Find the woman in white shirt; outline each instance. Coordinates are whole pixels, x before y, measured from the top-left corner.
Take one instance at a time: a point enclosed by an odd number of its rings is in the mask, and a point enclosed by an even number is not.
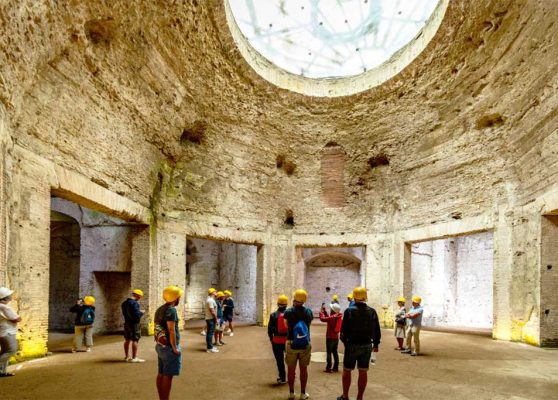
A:
[[[0,287],[0,377],[9,377],[15,375],[12,373],[8,373],[7,369],[10,358],[18,351],[18,345],[16,337],[17,331],[17,323],[22,320],[8,304],[12,299],[13,291],[5,287]]]

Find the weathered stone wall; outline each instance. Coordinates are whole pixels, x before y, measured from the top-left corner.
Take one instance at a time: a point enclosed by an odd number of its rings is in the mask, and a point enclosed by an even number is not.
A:
[[[257,301],[256,293],[257,271],[257,247],[252,245],[247,245],[231,243],[221,243],[219,255],[219,290],[229,289],[233,294],[233,298],[235,302],[235,316],[239,321],[256,323]]]
[[[189,273],[187,277],[186,296],[186,319],[204,319],[204,303],[207,297],[207,290],[211,287],[217,288],[219,284],[219,261],[220,243],[215,241],[193,238],[188,238],[187,243],[187,247],[188,251],[186,259],[188,266]]]
[[[421,295],[425,309],[423,322],[425,326],[450,326],[464,328],[492,328],[493,322],[493,259],[492,232],[477,234],[419,243],[412,245],[411,265],[412,295]]]
[[[79,297],[80,275],[80,227],[77,221],[55,221],[51,219],[50,229],[51,233],[50,240],[50,257],[49,261],[50,265],[49,288],[48,298],[49,304],[49,321],[48,323],[49,331],[57,330],[62,331],[72,331],[75,318],[75,314],[70,313],[68,309],[74,304]]]
[[[541,324],[540,343],[544,346],[558,346],[558,297],[556,294],[558,278],[558,215],[548,215],[541,218],[541,261],[540,265],[541,295],[540,313],[541,317]]]
[[[239,321],[256,323],[257,302],[256,291],[257,277],[257,246],[193,238],[188,238],[188,251],[187,260],[189,272],[187,280],[187,319],[204,319],[203,308],[207,295],[207,289],[213,287],[219,290],[232,290],[235,303],[235,316]]]
[[[494,285],[493,278],[493,232],[486,232],[472,235],[462,236],[455,238],[457,279],[456,290],[457,295],[454,316],[454,324],[459,326],[489,328],[493,327],[493,289]]]

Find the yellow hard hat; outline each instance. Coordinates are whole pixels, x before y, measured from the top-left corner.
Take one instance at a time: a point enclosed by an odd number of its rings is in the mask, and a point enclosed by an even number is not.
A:
[[[225,296],[224,292],[220,291],[218,291],[216,296],[219,298],[220,297],[225,297]]]
[[[84,299],[84,304],[88,306],[91,306],[95,304],[95,298],[92,296],[85,296]]]
[[[349,300],[353,300],[353,293],[352,292],[348,294],[347,297]]]
[[[283,294],[278,297],[277,302],[278,305],[282,305],[286,306],[288,303],[288,297],[285,295]]]
[[[355,301],[366,301],[367,299],[367,292],[365,288],[363,287],[356,287],[353,291],[353,297]]]
[[[176,286],[169,286],[163,290],[163,299],[168,303],[174,302],[184,294],[184,291],[180,288]]]
[[[232,295],[232,292],[228,290],[225,290],[224,293],[225,295],[230,296]]]
[[[402,303],[406,303],[406,301],[405,297],[399,297],[397,301],[398,302]]]
[[[338,295],[336,294],[334,294],[332,298],[332,300],[338,300]]]
[[[412,302],[417,303],[421,303],[422,299],[420,296],[413,296],[412,298]]]
[[[307,292],[303,289],[299,289],[295,291],[293,296],[295,301],[302,302],[300,303],[305,303],[307,300]]]
[[[140,289],[134,289],[132,292],[132,294],[135,294],[141,297],[145,296],[144,295],[144,292]]]
[[[217,290],[214,288],[209,288],[208,290],[208,294],[210,295],[216,292]]]

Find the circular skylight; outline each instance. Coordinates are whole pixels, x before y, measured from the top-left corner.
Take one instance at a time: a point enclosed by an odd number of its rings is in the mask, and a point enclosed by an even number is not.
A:
[[[380,66],[415,38],[423,28],[437,7],[439,0],[228,0],[232,14],[241,32],[253,48],[265,58],[277,66],[293,74],[309,78],[326,78],[355,76]]]

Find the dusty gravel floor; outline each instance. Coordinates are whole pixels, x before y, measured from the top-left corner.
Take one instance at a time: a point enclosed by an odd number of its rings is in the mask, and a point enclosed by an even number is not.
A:
[[[422,332],[424,356],[411,358],[393,350],[394,340],[390,331],[385,331],[376,366],[371,367],[366,399],[507,399],[558,399],[558,350],[546,350],[518,344],[494,341],[487,337],[431,332]],[[71,336],[56,334],[51,339],[50,346],[53,356],[12,366],[11,370],[17,373],[16,377],[0,379],[0,400],[18,399],[157,399],[155,380],[157,366],[157,358],[151,338],[143,338],[140,343],[140,356],[147,361],[142,364],[124,363],[120,336],[97,337],[93,353],[69,353]],[[235,337],[226,337],[227,344],[219,354],[207,354],[198,328],[190,328],[183,332],[183,371],[181,376],[174,378],[172,399],[263,400],[287,399],[287,386],[275,387],[276,372],[273,357],[265,329],[253,326],[238,328]],[[314,361],[311,365],[308,391],[313,399],[335,399],[341,391],[341,374],[323,374],[324,363]],[[325,352],[325,325],[315,325],[312,329],[314,352]],[[324,358],[317,353],[315,359]],[[351,395],[355,398],[354,386]]]

